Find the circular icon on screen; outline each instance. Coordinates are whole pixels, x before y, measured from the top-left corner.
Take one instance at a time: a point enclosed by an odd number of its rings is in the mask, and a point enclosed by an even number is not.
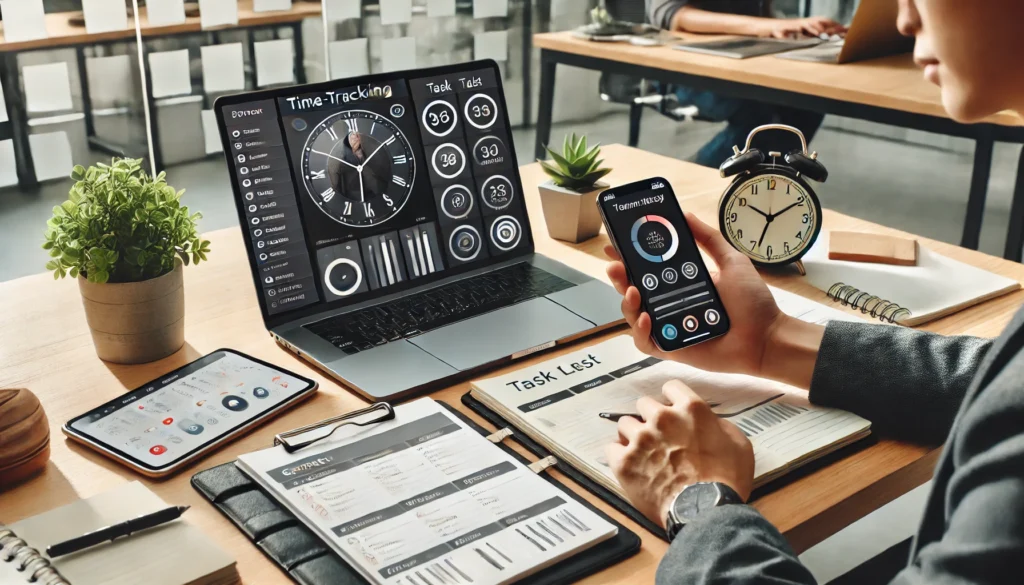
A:
[[[250,187],[252,183],[250,179],[244,179],[242,182],[243,187],[247,187],[246,188]]]
[[[641,257],[650,262],[659,263],[670,260],[678,250],[678,236],[676,230],[667,219],[656,215],[647,215],[639,218],[635,221],[631,229],[631,240],[634,248]]]
[[[453,257],[460,261],[467,262],[473,260],[478,256],[481,249],[481,240],[479,232],[472,225],[464,225],[456,228],[451,234],[449,240],[449,250]]]
[[[179,422],[178,427],[185,432],[191,435],[199,435],[204,431],[204,427],[200,424],[190,420],[185,420]]]
[[[155,445],[148,450],[153,455],[158,456],[163,454],[167,452],[167,448],[162,445]]]
[[[237,139],[240,135],[240,131],[236,130],[232,132],[232,136]]]
[[[698,269],[696,265],[692,262],[687,262],[682,265],[682,274],[688,279],[692,279],[696,277],[698,273]]]
[[[404,106],[400,104],[395,104],[391,106],[390,111],[391,115],[395,118],[399,118],[403,116],[405,112]]]
[[[481,188],[481,197],[484,203],[489,207],[496,210],[502,210],[509,206],[514,196],[513,186],[509,179],[501,175],[494,175],[485,180]]]
[[[223,398],[222,401],[223,406],[229,410],[236,412],[240,412],[246,410],[249,406],[247,401],[240,397],[232,395],[228,395]]]
[[[292,125],[295,130],[301,132],[305,130],[308,126],[305,120],[297,118],[292,121]]]
[[[247,192],[245,195],[246,200],[252,201],[254,197],[254,193],[252,192]]]
[[[705,313],[705,320],[709,325],[713,325],[717,324],[720,320],[720,315],[716,310],[712,309],[708,309]]]
[[[670,324],[665,324],[662,328],[661,332],[663,337],[667,340],[673,340],[677,338],[678,332],[676,327]]]
[[[241,167],[239,171],[242,175],[246,175],[249,173],[249,169],[246,167]]]
[[[270,396],[270,392],[266,388],[260,387],[255,387],[253,390],[253,396],[259,399],[264,399]]]
[[[491,225],[490,230],[490,238],[495,247],[503,251],[507,251],[513,249],[519,244],[522,233],[521,225],[517,219],[509,215],[505,215],[497,218]]]
[[[466,187],[460,184],[456,184],[448,187],[443,193],[441,197],[441,208],[443,213],[451,219],[461,219],[467,217],[473,206],[473,199],[471,191]]]
[[[479,93],[472,96],[465,102],[464,113],[468,122],[474,127],[481,130],[487,129],[494,124],[497,119],[497,107],[495,101],[487,94]]]
[[[438,137],[443,137],[449,134],[455,129],[457,122],[457,110],[452,104],[444,100],[435,100],[427,105],[424,109],[421,119],[423,127],[431,134]]]
[[[662,272],[662,279],[665,283],[670,284],[674,284],[678,279],[678,274],[676,270],[670,267],[667,267]]]
[[[683,318],[682,324],[683,328],[688,332],[692,333],[697,329],[699,325],[699,321],[694,315],[688,315]]]
[[[651,291],[657,288],[659,283],[657,277],[653,274],[649,273],[644,275],[641,282],[645,289]]]
[[[338,296],[347,296],[357,291],[362,282],[362,271],[359,265],[353,260],[346,258],[337,258],[328,264],[324,271],[324,282],[327,288],[333,293]]]
[[[473,147],[472,154],[477,165],[484,167],[499,165],[505,162],[507,150],[503,142],[497,136],[484,136],[477,141]]]
[[[446,143],[439,146],[433,153],[431,162],[434,170],[439,176],[445,179],[451,179],[456,177],[462,173],[465,168],[466,161],[465,154],[460,147],[453,143]]]

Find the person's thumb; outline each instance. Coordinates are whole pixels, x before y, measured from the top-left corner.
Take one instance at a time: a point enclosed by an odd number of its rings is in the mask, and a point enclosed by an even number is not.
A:
[[[711,255],[717,265],[721,267],[739,254],[728,242],[718,230],[705,223],[690,212],[686,212],[685,217],[692,233],[698,245]]]

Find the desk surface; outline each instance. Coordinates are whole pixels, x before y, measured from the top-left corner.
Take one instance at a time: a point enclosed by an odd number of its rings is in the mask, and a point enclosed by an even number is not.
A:
[[[841,65],[797,61],[766,56],[740,60],[677,50],[668,45],[655,47],[643,47],[622,43],[591,42],[574,37],[571,32],[537,33],[532,38],[535,47],[614,61],[638,64],[660,69],[757,85],[804,94],[919,114],[948,118],[938,88],[923,79],[910,54],[899,55]],[[1024,126],[1024,119],[1008,110],[986,118],[985,122],[1007,126]],[[690,41],[712,39],[717,37],[688,34],[682,40]]]
[[[3,34],[3,22],[0,20],[0,52],[19,51],[134,38],[135,32],[133,20],[129,17],[129,29],[96,34],[88,34],[84,25],[76,26],[69,23],[69,18],[76,14],[80,18],[82,13],[63,12],[44,15],[49,38],[19,42],[7,42]],[[294,2],[289,11],[253,12],[253,0],[238,0],[238,25],[227,25],[204,30],[212,31],[236,28],[292,23],[310,17],[320,17],[322,5],[318,2]],[[141,32],[143,37],[172,35],[186,33],[194,33],[203,31],[199,16],[187,17],[185,23],[165,26],[150,26],[146,7],[140,7]]]
[[[138,367],[107,364],[96,359],[75,284],[40,274],[0,284],[0,387],[29,387],[39,396],[49,416],[53,457],[42,475],[0,495],[0,521],[9,523],[108,489],[126,480],[141,479],[169,503],[193,505],[186,518],[222,545],[237,559],[244,583],[285,583],[289,582],[242,535],[192,489],[188,480],[194,472],[236,459],[240,454],[269,446],[276,431],[298,427],[365,404],[360,399],[279,347],[269,338],[262,324],[239,229],[233,228],[206,234],[212,242],[211,262],[186,269],[186,346],[172,357]],[[149,481],[61,437],[60,425],[69,418],[224,345],[314,377],[322,385],[319,395],[166,481]],[[928,479],[938,451],[882,440],[838,461],[807,473],[753,502],[788,538],[801,551]],[[606,159],[615,170],[607,179],[615,185],[660,174],[669,179],[687,209],[712,222],[723,181],[712,170],[613,144],[605,149]],[[537,164],[529,164],[521,171],[538,250],[604,280],[603,235],[576,246],[548,239],[536,187],[545,178]],[[1023,290],[927,325],[934,332],[996,336],[1024,300]],[[585,581],[589,583],[651,583],[666,544],[583,491],[585,496],[642,536],[642,553]],[[1024,281],[1024,265],[925,239],[922,243],[941,253]],[[900,232],[827,211],[825,221],[828,228],[893,233]],[[771,283],[826,303],[825,295],[793,276],[765,275]],[[469,389],[466,382],[433,394],[437,398],[462,409],[459,397]],[[546,354],[527,360],[535,363],[553,357]],[[619,332],[596,337],[595,343]],[[557,351],[566,352],[578,348],[578,344]]]

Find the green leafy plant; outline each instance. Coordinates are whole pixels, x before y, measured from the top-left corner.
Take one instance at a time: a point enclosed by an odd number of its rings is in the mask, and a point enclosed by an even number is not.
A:
[[[549,147],[545,147],[552,161],[538,160],[544,171],[557,186],[579,192],[585,192],[593,189],[596,183],[612,169],[600,167],[604,160],[599,160],[600,152],[600,145],[596,144],[588,150],[586,136],[577,137],[575,133],[565,137],[562,155],[554,151]]]
[[[108,165],[101,163],[87,169],[79,165],[74,167],[71,176],[75,181],[65,202],[53,208],[53,216],[48,221],[43,248],[49,250],[51,259],[46,265],[56,279],[69,275],[74,278],[80,275],[95,283],[135,282],[154,278],[172,271],[177,257],[186,265],[206,260],[211,244],[197,235],[196,223],[202,216],[179,204],[183,191],[177,191],[166,183],[163,171],[154,179],[144,172],[141,159],[115,159]]]

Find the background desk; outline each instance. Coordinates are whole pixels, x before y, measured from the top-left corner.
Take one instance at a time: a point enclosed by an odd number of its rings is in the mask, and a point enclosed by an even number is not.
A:
[[[1010,112],[1001,112],[977,124],[961,124],[950,119],[943,108],[938,89],[924,80],[908,54],[843,65],[802,62],[766,56],[741,60],[679,51],[668,46],[638,47],[623,43],[588,42],[574,37],[568,32],[534,34],[533,44],[541,50],[540,97],[536,138],[536,157],[543,158],[543,145],[549,143],[555,85],[555,71],[558,64],[630,75],[713,91],[729,96],[789,106],[976,140],[975,158],[961,245],[973,249],[978,247],[991,164],[994,140],[1024,143],[1024,120]],[[1020,261],[1024,238],[1024,154],[1022,150],[1004,253],[1005,258]],[[686,35],[687,40],[699,39],[694,35]]]
[[[363,406],[363,401],[275,344],[263,328],[240,231],[236,228],[206,234],[212,242],[211,261],[186,270],[186,347],[169,358],[139,367],[104,364],[95,357],[75,282],[56,282],[46,273],[0,284],[0,387],[29,387],[39,396],[49,416],[53,456],[44,474],[0,495],[0,521],[8,523],[105,490],[125,481],[141,479],[169,503],[193,505],[186,518],[222,545],[237,559],[244,583],[283,584],[290,582],[249,541],[189,486],[192,473],[235,459],[243,453],[269,446],[275,432],[308,424],[333,414]],[[224,345],[314,377],[322,385],[319,395],[167,480],[149,481],[102,457],[65,440],[59,430],[63,421]],[[798,477],[753,502],[801,551],[928,479],[938,451],[882,440],[843,459]],[[606,159],[616,171],[607,179],[613,185],[661,174],[670,180],[685,206],[708,221],[714,221],[717,198],[724,184],[713,170],[615,145],[605,148]],[[604,278],[603,235],[575,247],[547,238],[536,186],[546,178],[535,163],[521,169],[537,250],[597,277]],[[667,545],[584,491],[584,495],[643,537],[642,553],[589,579],[585,583],[653,583],[654,572]],[[928,325],[935,332],[996,336],[1024,299],[1024,292],[1017,292]],[[938,242],[924,241],[925,245],[945,254],[1024,281],[1024,266]],[[829,228],[898,233],[892,230],[826,211],[825,223]],[[793,276],[768,275],[769,282],[826,303],[824,294]],[[469,389],[465,381],[432,395],[481,420],[463,408],[458,398]],[[507,371],[551,358],[553,354],[544,354],[503,369]],[[565,353],[581,347],[579,343],[555,351]],[[621,333],[617,331],[599,336],[595,341]]]

